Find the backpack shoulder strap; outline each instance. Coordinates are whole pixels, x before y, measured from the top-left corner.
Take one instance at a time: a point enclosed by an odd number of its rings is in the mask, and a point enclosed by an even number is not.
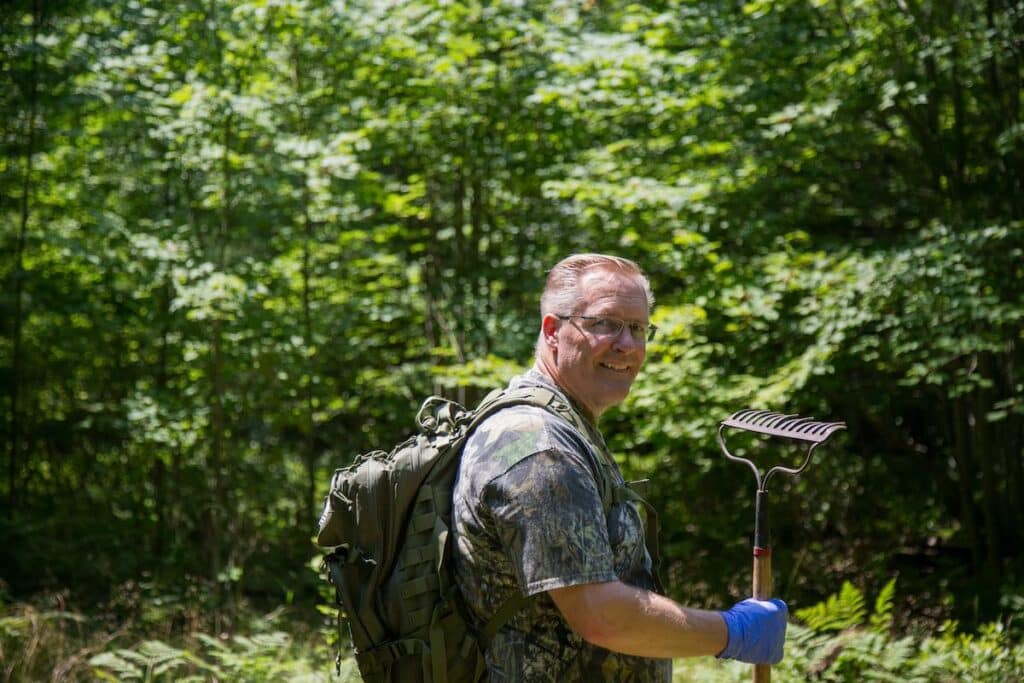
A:
[[[475,411],[469,429],[471,430],[500,410],[517,405],[529,405],[547,409],[565,418],[576,427],[580,427],[582,418],[573,410],[571,406],[554,391],[540,386],[532,386],[515,389],[509,389],[503,388],[493,391],[483,399]]]

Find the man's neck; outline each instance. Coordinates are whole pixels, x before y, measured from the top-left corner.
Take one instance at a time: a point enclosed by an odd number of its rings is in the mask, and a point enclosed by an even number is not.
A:
[[[563,386],[559,383],[545,363],[541,359],[537,359],[532,369],[540,374],[549,382],[553,385],[569,400],[575,411],[585,419],[596,429],[598,425],[598,419],[590,413],[580,401],[575,397]]]

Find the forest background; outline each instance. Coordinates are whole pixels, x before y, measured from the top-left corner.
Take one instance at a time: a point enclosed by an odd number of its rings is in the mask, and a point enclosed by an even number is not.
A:
[[[992,626],[1016,644],[1024,608],[1024,494],[1022,368],[1024,170],[1024,3],[1007,0],[670,0],[632,4],[600,1],[274,0],[93,1],[17,0],[0,9],[0,246],[0,369],[3,457],[0,481],[0,637],[9,677],[88,671],[86,658],[117,647],[128,678],[132,638],[168,643],[191,632],[211,632],[210,652],[240,651],[231,637],[268,620],[316,641],[323,617],[312,534],[330,473],[358,453],[403,439],[421,400],[432,392],[470,403],[530,364],[542,278],[557,259],[579,250],[611,252],[636,259],[652,277],[659,334],[629,401],[601,424],[628,477],[653,479],[651,500],[661,512],[669,593],[689,604],[720,608],[748,593],[753,493],[751,472],[724,459],[714,441],[718,421],[747,405],[846,421],[849,429],[796,480],[776,480],[771,495],[777,591],[799,612],[836,595],[876,596],[888,634],[977,634]],[[738,447],[762,463],[799,454],[754,442]]]

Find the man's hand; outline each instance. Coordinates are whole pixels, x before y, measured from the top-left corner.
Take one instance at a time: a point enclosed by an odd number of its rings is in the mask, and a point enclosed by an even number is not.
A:
[[[788,609],[785,603],[778,598],[765,601],[750,598],[736,604],[729,610],[721,613],[726,623],[728,634],[728,642],[726,647],[718,656],[719,658],[732,659],[755,664],[776,664],[782,660]]]

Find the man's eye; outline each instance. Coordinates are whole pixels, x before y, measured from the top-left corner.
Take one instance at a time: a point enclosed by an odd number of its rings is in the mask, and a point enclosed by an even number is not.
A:
[[[600,318],[593,321],[593,330],[598,333],[605,334],[615,333],[620,327],[617,321],[605,318]]]

